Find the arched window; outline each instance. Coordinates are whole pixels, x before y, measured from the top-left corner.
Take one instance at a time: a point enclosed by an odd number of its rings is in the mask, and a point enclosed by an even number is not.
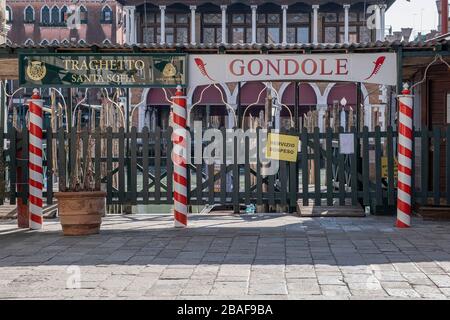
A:
[[[63,6],[60,11],[60,20],[62,23],[66,23],[67,21],[68,14],[68,10],[67,6]]]
[[[55,25],[60,23],[60,11],[58,7],[57,6],[53,6],[51,10],[51,23]]]
[[[112,17],[112,12],[111,8],[107,5],[105,5],[102,10],[101,21],[103,23],[112,23],[113,18]]]
[[[87,24],[88,20],[88,13],[86,8],[82,5],[80,8],[80,22],[83,24]]]
[[[48,45],[49,44],[48,40],[44,39],[39,43],[42,45]]]
[[[35,14],[34,9],[32,6],[27,6],[24,11],[24,19],[25,23],[30,23],[34,22],[35,18]]]
[[[29,46],[34,45],[34,41],[31,39],[27,39],[24,44],[27,46]]]
[[[6,21],[7,23],[11,23],[13,19],[12,12],[11,8],[8,6],[6,6]]]
[[[41,23],[46,25],[50,24],[50,11],[48,7],[47,6],[43,6],[41,10]]]

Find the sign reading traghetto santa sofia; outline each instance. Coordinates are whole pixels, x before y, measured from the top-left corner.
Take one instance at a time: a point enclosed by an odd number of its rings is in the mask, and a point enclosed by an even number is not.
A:
[[[288,80],[297,81],[332,81],[359,82],[389,85],[397,85],[397,64],[396,53],[385,53],[315,54],[278,54],[237,55],[215,54],[192,55],[178,54],[128,54],[124,53],[112,54],[78,54],[70,53],[20,54],[19,59],[19,82],[22,87],[116,87],[173,87],[178,85],[193,87],[215,83]]]
[[[321,81],[337,81],[360,82],[389,85],[395,85],[397,80],[396,53],[367,53],[363,54],[322,54],[282,55],[189,55],[189,86],[205,85],[214,82],[223,83],[232,82],[255,81],[288,80]]]
[[[73,54],[54,53],[56,54],[23,54],[19,56],[19,81],[21,86],[26,87],[101,87],[115,86],[126,87],[135,87],[139,86],[152,87],[173,87],[178,85],[187,86],[187,65],[186,56],[182,54]]]

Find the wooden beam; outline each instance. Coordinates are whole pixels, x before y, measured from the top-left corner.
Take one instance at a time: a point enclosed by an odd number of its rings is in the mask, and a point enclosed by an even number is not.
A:
[[[18,78],[18,60],[17,58],[15,59],[0,59],[0,79],[3,80],[17,80]]]

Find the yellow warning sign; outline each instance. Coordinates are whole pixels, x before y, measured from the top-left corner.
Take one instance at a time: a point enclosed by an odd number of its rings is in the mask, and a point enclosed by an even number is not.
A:
[[[295,162],[297,161],[297,156],[299,140],[299,136],[285,135],[286,134],[269,133],[268,135],[266,153],[266,158],[270,159],[286,161]]]
[[[381,174],[383,178],[388,178],[388,158],[386,157],[382,157],[381,160]],[[394,158],[394,178],[396,179],[398,176],[398,162],[396,158]]]

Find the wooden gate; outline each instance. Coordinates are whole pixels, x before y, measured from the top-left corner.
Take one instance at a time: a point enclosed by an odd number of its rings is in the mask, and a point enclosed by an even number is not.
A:
[[[388,209],[394,210],[396,202],[396,147],[397,133],[391,126],[382,132],[378,126],[372,133],[365,126],[362,131],[333,132],[331,128],[321,133],[317,127],[313,132],[291,130],[283,133],[300,136],[300,145],[297,162],[280,161],[277,174],[265,175],[264,166],[259,155],[251,162],[251,145],[258,147],[259,140],[252,141],[251,137],[224,143],[222,155],[224,161],[217,163],[192,163],[188,165],[188,196],[190,205],[218,205],[231,206],[237,213],[243,206],[251,204],[272,206],[281,205],[284,211],[296,211],[297,200],[304,204],[312,202],[316,205],[354,205],[369,206],[375,211],[384,212]],[[146,127],[139,131],[133,127],[127,132],[123,127],[114,133],[110,127],[105,131],[89,132],[85,130],[66,132],[62,129],[57,132],[44,131],[44,147],[45,201],[50,205],[54,200],[54,192],[75,173],[77,162],[73,159],[78,142],[82,152],[82,165],[87,161],[91,166],[96,186],[107,191],[107,204],[172,204],[172,177],[173,165],[170,157],[172,148],[171,131],[164,131],[157,127],[152,133]],[[450,140],[450,127],[415,131],[415,149],[413,183],[413,203],[450,204],[450,150],[447,146]],[[19,196],[26,202],[28,194],[27,182],[27,131],[19,132],[12,127],[5,137],[7,144],[2,156],[6,169],[1,173],[6,186],[0,196],[0,201],[8,198],[13,205]],[[233,143],[236,151],[238,144],[244,144],[244,160],[241,164],[228,159],[226,144]],[[18,181],[17,170],[18,166],[23,171],[22,180]],[[256,129],[256,138],[265,133],[260,129]],[[443,172],[441,161],[445,161],[447,169]],[[22,157],[18,157],[18,148],[22,149]],[[344,144],[347,151],[342,153]],[[429,169],[433,175],[428,176]],[[220,131],[225,135],[223,127]]]

